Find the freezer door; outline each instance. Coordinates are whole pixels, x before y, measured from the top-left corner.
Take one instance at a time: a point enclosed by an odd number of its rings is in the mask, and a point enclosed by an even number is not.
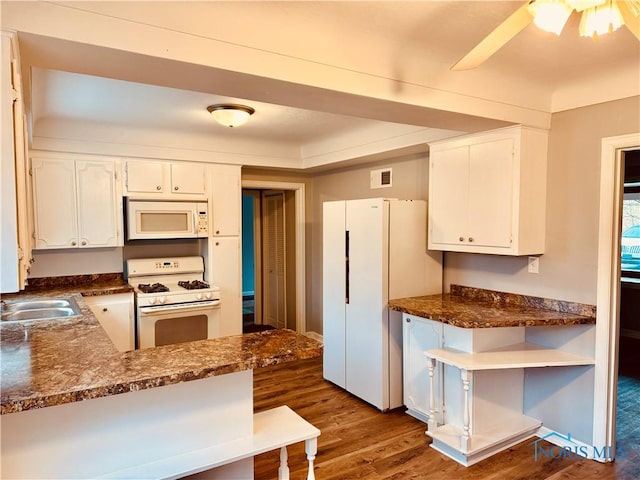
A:
[[[346,389],[345,360],[345,301],[346,295],[345,286],[346,282],[345,265],[345,240],[346,236],[345,223],[345,201],[334,201],[323,203],[323,341],[324,345],[323,362],[323,374],[324,378]]]

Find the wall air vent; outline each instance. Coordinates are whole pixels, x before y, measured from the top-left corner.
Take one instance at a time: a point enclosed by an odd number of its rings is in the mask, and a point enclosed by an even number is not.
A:
[[[372,170],[370,173],[370,188],[372,189],[392,187],[392,168],[383,168],[385,169]]]

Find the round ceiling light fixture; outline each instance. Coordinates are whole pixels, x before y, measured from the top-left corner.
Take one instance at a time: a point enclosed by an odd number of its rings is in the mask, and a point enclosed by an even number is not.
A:
[[[255,111],[252,107],[236,104],[217,104],[206,107],[207,109],[216,121],[221,124],[228,127],[237,127],[243,125]]]

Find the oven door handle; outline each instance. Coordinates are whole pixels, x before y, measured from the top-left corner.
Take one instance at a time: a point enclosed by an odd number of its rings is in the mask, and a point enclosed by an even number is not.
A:
[[[184,312],[200,310],[205,310],[221,306],[220,305],[220,300],[210,300],[212,301],[207,301],[188,304],[168,305],[159,305],[139,307],[139,313],[142,315],[159,315],[167,313],[167,314],[175,312]]]

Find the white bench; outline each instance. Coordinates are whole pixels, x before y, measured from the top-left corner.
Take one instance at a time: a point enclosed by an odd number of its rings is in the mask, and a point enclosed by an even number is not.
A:
[[[307,480],[314,480],[314,460],[317,453],[317,438],[322,432],[298,415],[287,406],[281,406],[270,410],[254,414],[254,433],[252,437],[245,438],[208,448],[182,454],[145,464],[110,473],[98,478],[109,479],[139,479],[143,478],[166,479],[175,479],[207,470],[280,448],[280,465],[278,473],[278,480],[289,480],[287,445],[305,441],[305,450],[309,464]]]

